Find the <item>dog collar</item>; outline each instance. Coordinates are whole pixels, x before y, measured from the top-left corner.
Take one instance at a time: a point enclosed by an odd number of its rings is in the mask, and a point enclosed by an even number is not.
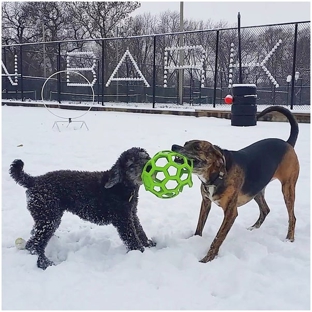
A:
[[[206,183],[202,182],[206,185],[213,185],[217,187],[218,186],[222,183],[225,173],[222,171],[219,172],[214,174],[210,177],[209,181],[207,181]]]
[[[206,183],[202,181],[202,184],[206,193],[207,193],[208,198],[213,201],[212,196],[214,195],[215,191],[220,184],[222,183],[224,175],[224,173],[225,172],[221,171],[220,172],[213,175],[213,179],[211,179],[208,181]]]

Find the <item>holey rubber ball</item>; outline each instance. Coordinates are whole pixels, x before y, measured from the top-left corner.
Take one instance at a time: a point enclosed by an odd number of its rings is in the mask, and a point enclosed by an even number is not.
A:
[[[143,169],[141,177],[146,190],[149,191],[160,198],[173,198],[183,191],[184,186],[187,185],[193,187],[192,176],[193,162],[181,154],[171,151],[160,151],[152,158],[147,162]]]

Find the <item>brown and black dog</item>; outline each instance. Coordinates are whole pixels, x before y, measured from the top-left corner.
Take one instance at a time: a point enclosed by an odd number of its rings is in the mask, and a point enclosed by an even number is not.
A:
[[[254,199],[260,208],[260,217],[250,229],[259,228],[270,211],[264,197],[265,188],[271,180],[277,179],[281,182],[284,198],[288,212],[289,220],[288,231],[286,239],[293,243],[296,219],[294,213],[295,187],[299,173],[299,163],[294,148],[299,132],[298,124],[291,112],[283,107],[271,106],[258,114],[257,119],[270,112],[277,111],[286,116],[291,126],[290,136],[287,141],[275,138],[270,138],[259,141],[238,151],[231,151],[223,149],[207,141],[197,140],[188,141],[183,146],[173,145],[172,150],[185,156],[193,161],[193,173],[197,175],[202,182],[201,187],[202,200],[200,213],[195,235],[201,235],[211,207],[212,201],[224,210],[224,218],[220,228],[207,254],[201,261],[205,263],[214,259],[217,255],[220,247],[238,215],[237,208]]]

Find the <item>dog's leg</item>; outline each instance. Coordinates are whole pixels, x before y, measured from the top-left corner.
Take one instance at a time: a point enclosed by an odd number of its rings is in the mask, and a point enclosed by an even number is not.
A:
[[[37,266],[44,270],[49,266],[54,265],[54,263],[48,259],[45,255],[45,249],[50,239],[60,224],[61,218],[58,220],[52,220],[41,222],[43,221],[36,222],[34,230],[34,234],[27,242],[25,248],[31,252],[29,253],[38,255]]]
[[[47,204],[47,200],[39,206],[38,204],[39,200],[34,198],[34,201],[28,203],[28,207],[35,222],[32,233],[32,237],[27,241],[25,248],[32,254],[38,255],[37,266],[40,268],[45,270],[47,267],[53,265],[53,262],[48,259],[45,255],[45,249],[50,239],[60,224],[62,215],[57,204],[55,204],[55,201],[51,201],[50,204]],[[44,212],[42,208],[43,204],[46,207]]]
[[[296,184],[299,174],[299,162],[296,154],[293,148],[291,146],[283,158],[281,163],[276,171],[274,176],[281,182],[282,186],[282,191],[287,209],[289,218],[288,232],[286,238],[288,240],[292,242],[294,241],[294,236],[296,220],[294,212],[295,192],[295,188]]]
[[[53,235],[55,231],[60,223],[60,221],[53,220],[51,223],[51,221],[45,222],[47,221],[41,222],[43,221],[36,222],[34,230],[34,234],[27,242],[25,248],[31,252],[29,253],[38,255],[37,266],[40,268],[45,270],[47,267],[53,265],[53,262],[48,259],[45,255],[45,249],[50,239]]]
[[[292,242],[294,241],[294,234],[295,230],[296,218],[294,212],[295,191],[295,186],[296,182],[294,183],[293,181],[289,181],[282,185],[282,190],[284,197],[285,203],[287,208],[289,219],[288,232],[286,238],[288,240]]]
[[[202,201],[200,211],[200,213],[197,226],[195,233],[195,235],[197,235],[202,236],[202,232],[204,227],[209,213],[211,208],[211,200],[206,197],[203,194],[202,196]]]
[[[247,229],[252,230],[260,227],[264,221],[267,215],[269,214],[270,210],[264,198],[265,190],[263,189],[262,191],[257,194],[254,198],[259,207],[260,213],[258,220],[255,222],[256,223]]]
[[[134,226],[136,230],[136,232],[140,240],[144,247],[152,247],[156,246],[156,243],[149,239],[148,238],[145,233],[142,226],[136,213],[133,212],[133,216],[132,214]]]
[[[125,243],[129,250],[140,250],[142,253],[144,250],[144,248],[137,234],[135,226],[131,216],[125,220],[121,220],[117,218],[117,220],[112,222],[112,223],[116,228],[122,241]]]
[[[207,263],[205,262],[212,261],[217,255],[220,247],[232,226],[238,214],[237,209],[237,194],[235,195],[227,197],[229,198],[229,202],[225,205],[221,203],[220,207],[225,207],[224,212],[224,218],[219,230],[211,245],[209,250],[207,254],[200,262]]]

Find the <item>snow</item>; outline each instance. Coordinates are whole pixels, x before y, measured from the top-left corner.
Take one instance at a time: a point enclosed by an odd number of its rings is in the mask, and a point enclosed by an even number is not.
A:
[[[223,219],[222,209],[213,204],[202,237],[193,236],[197,223],[201,200],[199,179],[193,176],[194,187],[185,187],[182,193],[171,199],[160,199],[141,187],[138,209],[139,217],[147,236],[156,241],[158,246],[143,251],[127,251],[113,226],[98,226],[82,220],[69,213],[65,213],[60,226],[46,248],[46,254],[56,265],[43,271],[36,266],[37,257],[29,254],[26,250],[19,250],[13,245],[17,237],[28,239],[32,225],[32,219],[26,208],[25,189],[17,185],[8,174],[10,163],[17,158],[23,159],[26,173],[38,175],[54,170],[64,169],[96,171],[109,169],[123,151],[134,146],[144,147],[152,156],[159,151],[170,149],[172,144],[182,144],[189,139],[203,139],[228,149],[238,149],[266,137],[288,138],[290,129],[289,123],[260,122],[254,127],[232,127],[229,120],[215,118],[111,112],[89,112],[79,120],[86,121],[89,131],[78,123],[59,123],[60,132],[51,126],[58,120],[44,108],[2,106],[2,309],[42,310],[74,310],[91,309],[112,310],[160,309],[169,310],[217,310],[221,309],[260,310],[266,309],[301,310],[310,309],[310,124],[299,124],[300,131],[296,147],[301,167],[297,188],[295,208],[297,223],[294,243],[286,242],[288,219],[279,181],[274,181],[266,188],[266,197],[271,211],[261,228],[253,231],[246,230],[258,218],[259,210],[254,200],[239,209],[239,215],[220,249],[218,258],[206,264],[198,262],[206,253]],[[65,110],[51,109],[56,114],[64,114]]]

